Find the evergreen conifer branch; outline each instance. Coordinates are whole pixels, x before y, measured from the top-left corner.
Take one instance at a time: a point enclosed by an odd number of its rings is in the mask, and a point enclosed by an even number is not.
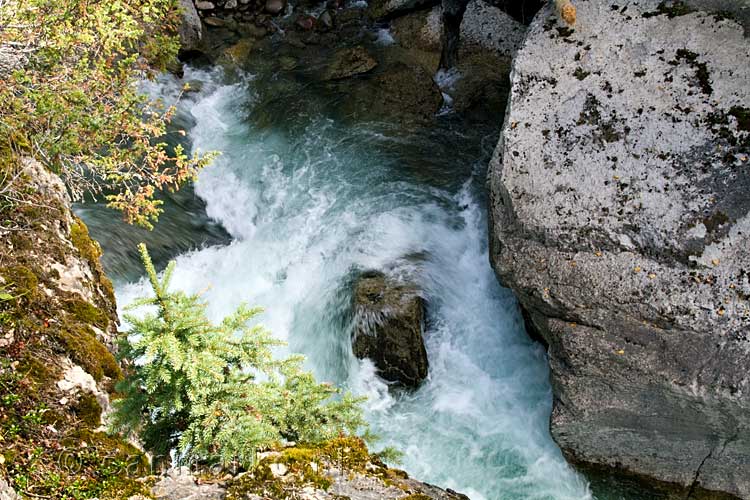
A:
[[[136,300],[130,310],[148,305],[156,306],[156,312],[147,312],[141,316],[129,313],[124,316],[131,328],[121,336],[119,354],[128,367],[125,378],[117,387],[124,397],[116,402],[112,426],[113,430],[139,436],[148,450],[162,456],[176,448],[185,459],[218,460],[225,464],[236,460],[245,465],[252,463],[257,450],[273,446],[283,441],[317,443],[344,434],[353,434],[366,427],[361,410],[362,398],[356,398],[329,384],[318,383],[312,374],[302,369],[303,357],[294,355],[280,360],[273,357],[273,348],[284,345],[261,326],[247,324],[262,312],[261,308],[240,305],[235,312],[214,325],[206,315],[207,304],[197,295],[168,290],[175,263],[170,263],[160,279],[145,246],[141,243],[139,250],[154,297]]]

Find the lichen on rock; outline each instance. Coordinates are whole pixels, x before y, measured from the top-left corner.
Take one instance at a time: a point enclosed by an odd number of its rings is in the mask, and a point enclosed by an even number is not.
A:
[[[24,174],[20,179],[29,194],[24,200],[3,204],[0,215],[4,221],[13,221],[13,229],[0,229],[0,286],[11,298],[0,301],[0,381],[4,395],[0,402],[0,434],[3,438],[0,478],[6,478],[19,494],[55,498],[75,495],[79,498],[119,499],[144,491],[144,487],[127,474],[145,470],[144,456],[130,444],[101,432],[103,410],[107,410],[114,383],[120,376],[120,368],[107,346],[112,344],[117,324],[112,289],[99,264],[100,249],[89,237],[85,225],[71,213],[68,198],[59,178],[31,160],[23,159]]]
[[[562,25],[550,6],[540,11],[514,61],[510,102],[500,143],[490,167],[491,261],[501,281],[516,292],[534,330],[539,331],[548,347],[554,398],[550,431],[568,459],[584,467],[595,466],[660,481],[695,496],[710,489],[741,497],[750,497],[750,398],[750,379],[746,368],[750,362],[750,283],[748,279],[750,228],[750,133],[743,127],[750,100],[750,47],[739,23],[693,7],[670,16],[665,2],[620,3],[607,0],[579,2],[576,26]]]

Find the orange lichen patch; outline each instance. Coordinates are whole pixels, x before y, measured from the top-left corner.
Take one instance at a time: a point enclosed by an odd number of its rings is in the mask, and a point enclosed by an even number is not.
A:
[[[576,20],[576,9],[570,0],[555,0],[555,4],[557,9],[560,16],[567,24],[571,25],[575,24]]]
[[[571,25],[575,24],[576,20],[576,8],[572,3],[568,2],[561,7],[560,14],[564,21]]]

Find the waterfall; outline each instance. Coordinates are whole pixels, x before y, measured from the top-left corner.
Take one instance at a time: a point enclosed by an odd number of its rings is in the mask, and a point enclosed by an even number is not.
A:
[[[246,74],[230,79],[219,70],[187,69],[185,79],[202,82],[201,90],[185,96],[180,112],[194,150],[221,150],[223,155],[201,173],[194,190],[206,202],[206,213],[229,232],[232,242],[198,249],[178,255],[173,286],[191,292],[203,291],[212,319],[220,319],[244,301],[267,308],[260,321],[288,344],[288,351],[303,353],[316,375],[367,396],[367,418],[383,443],[404,451],[403,468],[416,478],[460,491],[475,499],[591,499],[587,482],[567,465],[547,431],[552,399],[544,350],[527,338],[514,296],[498,284],[489,264],[484,177],[487,162],[497,139],[497,129],[464,127],[455,117],[445,116],[428,130],[385,123],[342,123],[328,115],[314,93],[297,95],[297,99],[309,100],[308,112],[290,116],[284,100],[263,98],[274,89],[261,88],[257,78]],[[365,270],[379,270],[413,280],[427,301],[426,346],[430,362],[429,378],[413,393],[390,390],[376,375],[372,363],[354,358],[350,343],[352,320],[350,295],[354,275]],[[121,308],[146,291],[145,281],[117,285],[117,297]],[[147,85],[151,95],[174,96],[181,83],[169,76]],[[255,119],[260,111],[271,118],[270,123]]]

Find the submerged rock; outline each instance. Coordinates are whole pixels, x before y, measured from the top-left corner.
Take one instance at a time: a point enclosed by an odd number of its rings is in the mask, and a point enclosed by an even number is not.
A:
[[[359,82],[351,90],[347,100],[340,109],[351,119],[386,119],[401,123],[418,122],[427,122],[434,119],[443,101],[441,92],[431,75],[420,66],[396,62],[365,81]]]
[[[550,431],[568,459],[579,465],[603,467],[669,483],[694,497],[708,489],[750,499],[750,302],[750,195],[750,44],[741,26],[729,18],[657,1],[624,4],[611,0],[576,2],[578,21],[572,28],[559,22],[550,5],[540,11],[514,61],[510,102],[501,141],[490,167],[491,259],[499,278],[516,293],[529,318],[529,327],[541,334],[548,347],[554,398]]]
[[[334,16],[331,10],[324,10],[317,19],[317,26],[320,31],[331,31],[334,27]]]
[[[360,47],[348,48],[339,50],[333,55],[330,63],[323,73],[323,80],[333,80],[347,78],[369,72],[377,66],[377,62],[367,51],[364,47]]]
[[[514,55],[521,43],[527,28],[512,18],[500,9],[481,0],[471,0],[468,4],[460,28],[460,44],[459,55],[481,52],[492,52],[498,55],[510,58]],[[403,47],[436,52],[441,51],[442,21],[442,7],[436,6],[430,10],[413,13],[393,21],[393,30],[395,38]]]
[[[399,383],[409,387],[416,387],[428,374],[428,362],[422,334],[424,321],[424,302],[415,286],[395,283],[380,272],[369,272],[363,274],[356,283],[354,293],[355,320],[356,324],[352,341],[354,354],[359,358],[370,358],[379,370],[379,375],[387,381]]]
[[[297,28],[303,31],[308,31],[312,30],[315,26],[317,19],[309,15],[302,15],[297,18],[295,23]]]
[[[226,64],[240,64],[246,61],[254,47],[254,43],[252,39],[248,38],[244,38],[224,50],[223,54],[220,56],[219,61]]]

